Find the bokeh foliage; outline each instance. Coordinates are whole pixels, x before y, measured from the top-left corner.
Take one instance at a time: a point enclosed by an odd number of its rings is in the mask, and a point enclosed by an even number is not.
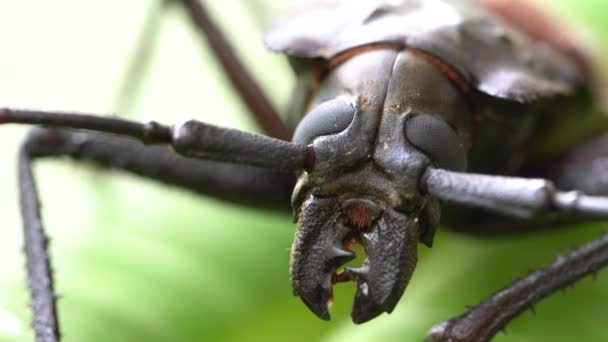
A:
[[[549,262],[554,254],[596,237],[606,224],[580,225],[552,231],[489,240],[440,231],[432,251],[420,246],[421,257],[414,279],[394,313],[357,327],[348,318],[353,291],[351,285],[339,285],[330,323],[318,320],[290,292],[288,280],[288,254],[294,227],[288,215],[230,205],[116,172],[109,172],[61,160],[40,162],[37,166],[45,217],[52,240],[52,254],[56,272],[62,330],[66,341],[369,341],[418,341],[432,324],[457,313],[536,266]],[[158,1],[1,0],[0,11],[0,104],[69,109],[96,112],[118,111],[134,118],[175,122],[190,117],[249,130],[257,130],[239,99],[233,94],[208,50],[196,37],[183,14],[174,7],[162,16],[154,49],[140,61],[150,61],[142,79],[142,87],[125,98],[123,85],[145,19],[161,12]],[[0,137],[0,228],[0,341],[31,341],[16,192],[16,150],[26,127],[2,127]],[[608,276],[603,271],[596,280],[586,279],[563,295],[559,293],[508,326],[508,335],[499,335],[498,341],[575,340],[595,341],[608,339],[606,328]],[[208,3],[243,58],[279,107],[285,105],[292,79],[284,59],[266,52],[260,42],[262,25],[280,1],[226,0]],[[590,43],[599,59],[608,51],[608,4],[601,0],[544,0],[590,32]]]

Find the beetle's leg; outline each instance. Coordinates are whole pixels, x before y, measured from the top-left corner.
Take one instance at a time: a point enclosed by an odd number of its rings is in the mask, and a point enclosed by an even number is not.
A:
[[[60,337],[56,306],[56,295],[55,295],[49,254],[47,249],[48,239],[44,232],[41,217],[37,191],[33,177],[31,165],[31,155],[25,143],[19,151],[19,181],[20,203],[24,233],[24,242],[28,284],[31,296],[30,302],[33,312],[33,327],[35,331],[37,342],[50,342],[59,341]]]
[[[79,160],[89,160],[108,166],[129,171],[133,173],[238,203],[253,203],[286,209],[293,181],[293,175],[239,165],[218,163],[190,159],[179,156],[163,146],[145,146],[136,140],[113,135],[93,132],[76,132],[56,129],[36,128],[30,132],[19,153],[19,177],[22,217],[24,225],[24,235],[28,282],[31,294],[31,303],[34,313],[33,325],[37,341],[58,341],[60,337],[52,275],[47,247],[47,239],[45,235],[41,217],[38,196],[32,172],[31,164],[35,158],[63,155],[68,155]]]
[[[588,275],[597,273],[601,268],[608,266],[608,234],[604,234],[599,238],[580,248],[575,250],[564,256],[559,256],[550,264],[545,267],[529,273],[528,275],[496,293],[459,316],[438,324],[433,327],[427,336],[426,341],[488,341],[514,318],[524,311],[532,307],[539,301],[558,290],[570,285]]]
[[[200,0],[171,0],[178,1],[183,5],[196,28],[206,37],[206,40],[233,85],[256,118],[260,125],[270,136],[284,140],[289,140],[291,133],[281,119],[274,108],[261,89],[236,55],[234,51],[221,32],[218,27],[212,20]]]
[[[169,145],[178,153],[190,158],[219,161],[259,167],[281,171],[300,171],[314,166],[314,153],[306,146],[234,129],[224,128],[192,120],[183,123],[172,127],[153,122],[144,124],[115,117],[102,116],[78,113],[56,112],[0,108],[0,123],[16,123],[39,124],[48,126],[85,129],[115,134],[137,139],[147,144]]]

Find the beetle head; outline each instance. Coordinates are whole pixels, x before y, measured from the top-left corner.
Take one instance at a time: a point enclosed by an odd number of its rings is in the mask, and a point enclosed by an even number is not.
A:
[[[294,140],[300,143],[307,143],[316,156],[314,168],[301,174],[292,197],[292,204],[296,214],[297,230],[292,249],[290,269],[292,286],[295,295],[300,296],[306,305],[322,319],[329,319],[328,304],[333,298],[332,286],[338,282],[353,280],[357,286],[351,317],[355,323],[363,323],[385,312],[390,313],[401,297],[413,273],[417,260],[417,244],[421,241],[430,246],[439,217],[438,203],[433,199],[423,195],[419,188],[419,178],[430,162],[427,157],[405,141],[403,129],[395,129],[383,135],[385,141],[375,141],[375,132],[378,128],[378,121],[363,120],[359,104],[350,105],[343,99],[336,99],[323,104],[307,116],[311,120],[331,120],[331,125],[320,125],[316,122],[303,121],[296,132]],[[359,267],[342,267],[356,257],[351,248],[354,243],[361,244],[367,256]],[[404,116],[396,117],[403,127]],[[335,132],[326,132],[328,126]]]
[[[370,320],[383,312],[391,312],[401,296],[414,270],[417,259],[417,244],[419,240],[420,228],[418,219],[407,216],[383,205],[363,198],[349,199],[311,197],[303,205],[292,250],[291,267],[291,278],[294,291],[314,313],[323,319],[329,319],[328,304],[333,298],[332,285],[337,282],[351,280],[356,282],[357,288],[351,317],[356,324]],[[347,267],[341,272],[336,271],[345,263],[355,258],[355,254],[347,248],[354,243],[360,243],[368,255],[360,267]]]

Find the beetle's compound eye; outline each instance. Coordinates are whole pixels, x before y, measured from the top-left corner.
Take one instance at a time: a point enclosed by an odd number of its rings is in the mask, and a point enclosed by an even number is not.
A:
[[[325,102],[321,104],[308,113],[299,124],[296,129],[292,140],[296,143],[306,145],[311,143],[313,139],[321,136],[339,133],[348,127],[354,118],[355,111],[355,107],[342,98],[336,98]]]
[[[429,114],[414,114],[416,115],[406,121],[404,129],[406,138],[410,143],[423,152],[434,162],[437,167],[454,171],[466,171],[466,157],[463,140],[448,123]]]

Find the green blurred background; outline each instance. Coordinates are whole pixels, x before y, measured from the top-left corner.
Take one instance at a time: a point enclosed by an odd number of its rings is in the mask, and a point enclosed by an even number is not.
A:
[[[420,246],[420,263],[412,282],[395,311],[359,327],[351,324],[349,316],[353,285],[339,285],[330,323],[318,320],[290,291],[288,279],[288,255],[294,228],[290,216],[227,204],[119,173],[59,160],[39,162],[36,167],[51,245],[58,290],[62,296],[58,306],[65,341],[390,341],[420,341],[431,324],[450,317],[532,268],[549,262],[554,254],[595,237],[606,227],[605,223],[506,238],[482,239],[440,231],[432,251]],[[100,112],[117,112],[138,119],[154,119],[169,123],[192,117],[226,126],[256,131],[255,125],[227,84],[211,55],[197,38],[180,8],[160,9],[160,1],[0,0],[0,104]],[[27,128],[8,125],[0,130],[0,309],[0,341],[32,341],[23,265],[21,232],[16,195],[16,149]],[[538,305],[535,314],[528,312],[508,326],[508,335],[498,335],[497,341],[535,341],[608,340],[608,275],[603,271],[595,281],[588,279]],[[207,3],[243,58],[278,107],[285,106],[293,79],[283,58],[266,52],[260,41],[264,24],[277,9],[280,0],[224,0]],[[608,3],[604,0],[544,0],[587,31],[586,39],[597,57],[608,54]],[[124,86],[146,18],[158,16],[156,45],[146,57],[150,65],[142,76],[140,92]]]

